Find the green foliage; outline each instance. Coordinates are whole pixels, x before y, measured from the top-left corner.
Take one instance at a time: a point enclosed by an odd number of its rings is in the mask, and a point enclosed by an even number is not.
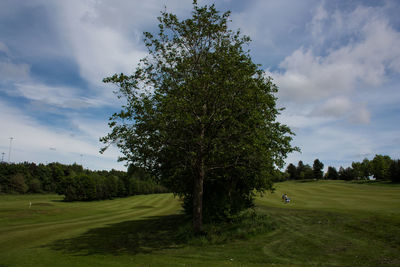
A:
[[[369,178],[371,174],[371,166],[370,162],[366,157],[361,163],[361,177],[366,179],[370,179]]]
[[[391,158],[389,156],[385,155],[386,156],[380,155],[375,155],[374,159],[370,162],[371,166],[371,172],[376,179],[379,180],[390,180],[390,176],[389,169],[392,162]]]
[[[63,178],[60,184],[60,188],[65,188],[65,190],[57,193],[65,195],[65,201],[83,201],[107,199],[111,199],[117,197],[123,197],[131,195],[142,194],[165,193],[167,189],[151,180],[144,181],[136,177],[132,176],[127,180],[123,177],[119,177],[115,175],[103,176],[95,174],[96,173],[90,174],[83,173],[76,175],[71,175]]]
[[[358,162],[352,162],[352,165],[351,166],[353,170],[354,174],[354,178],[359,180],[364,178],[363,177],[362,163]]]
[[[40,164],[33,169],[32,176],[33,177],[38,179],[41,185],[41,188],[43,192],[55,192],[56,186],[55,181],[53,180],[51,168],[48,165]]]
[[[31,193],[41,193],[42,191],[41,183],[39,179],[36,178],[32,179],[29,183],[28,187],[29,187],[28,191]]]
[[[290,163],[287,168],[286,171],[288,173],[290,181],[291,180],[297,180],[298,178],[297,170],[296,166],[291,163]]]
[[[320,159],[315,159],[313,165],[313,178],[316,179],[322,179],[323,177],[323,169],[324,165],[323,163],[318,160]]]
[[[389,170],[391,181],[395,183],[400,183],[400,160],[393,160]]]
[[[339,179],[339,175],[335,167],[329,166],[326,174],[325,179],[331,180],[335,180]]]
[[[350,167],[346,168],[340,167],[338,174],[339,175],[339,179],[343,180],[347,180],[347,181],[351,180],[355,180],[356,178],[355,174],[352,168]]]
[[[275,182],[280,182],[285,181],[289,179],[290,179],[290,175],[285,171],[282,171],[278,169],[277,169],[273,172],[272,177],[272,181]]]
[[[185,211],[193,215],[196,227],[200,230],[202,215],[208,220],[217,220],[228,218],[242,210],[252,206],[254,190],[264,191],[272,188],[272,173],[276,167],[282,167],[286,154],[294,150],[290,144],[292,132],[287,126],[275,121],[280,110],[276,106],[276,97],[277,87],[251,59],[249,53],[242,49],[251,39],[228,29],[229,12],[221,14],[215,9],[214,5],[201,7],[195,1],[192,17],[180,21],[175,15],[163,12],[159,18],[159,33],[155,36],[150,33],[145,33],[145,43],[148,48],[149,56],[142,60],[135,73],[129,76],[122,74],[106,78],[104,82],[116,84],[119,88],[117,96],[127,101],[120,112],[113,115],[110,119],[111,133],[100,139],[106,146],[103,151],[111,144],[116,144],[124,155],[120,160],[126,160],[133,166],[145,169],[183,199]]]
[[[324,164],[317,159],[314,162],[312,169],[309,164],[304,164],[301,160],[299,161],[297,167],[291,163],[287,166],[286,170],[287,176],[289,180],[294,180],[315,179],[322,179],[323,177],[323,168]]]
[[[308,164],[304,164],[303,161],[299,161],[296,170],[296,175],[295,177],[300,180],[309,179],[313,179],[314,175],[313,169]]]
[[[355,179],[360,180],[364,180],[369,179],[369,178],[371,174],[372,162],[367,159],[365,159],[361,162],[352,162],[351,168],[352,167],[354,173]]]
[[[22,194],[27,192],[28,188],[28,187],[25,182],[24,177],[21,173],[18,173],[14,175],[10,178],[9,185],[10,192],[22,193]]]
[[[144,170],[138,170],[127,174],[126,172],[113,170],[109,171],[96,171],[84,170],[80,164],[65,165],[58,163],[51,163],[47,165],[30,163],[25,162],[16,164],[0,163],[0,193],[57,193],[65,196],[65,201],[84,201],[106,199],[110,199],[116,197],[124,197],[137,194],[166,193],[167,189],[156,181]]]
[[[333,167],[328,167],[328,172],[324,175],[325,179],[334,180],[340,179],[343,180],[369,180],[372,174],[377,181],[398,181],[398,160],[392,160],[388,155],[376,155],[371,161],[365,158],[362,162],[352,162],[351,166],[346,168],[340,166],[339,172]],[[312,170],[309,165],[306,165],[300,160],[297,167],[290,163],[286,170],[288,176],[290,180],[307,179],[321,179],[323,176],[323,165],[318,159],[315,159]]]
[[[264,214],[258,214],[252,209],[240,213],[231,218],[230,222],[224,222],[205,224],[204,226],[202,236],[195,233],[189,224],[185,224],[179,227],[177,231],[178,239],[187,244],[199,246],[205,246],[215,244],[224,244],[236,240],[245,239],[249,239],[257,235],[262,235],[266,233],[271,232],[278,228],[278,227],[271,217]]]
[[[152,179],[151,175],[143,168],[138,167],[132,164],[130,164],[128,168],[127,173],[129,177],[133,177],[132,176],[138,179],[143,181],[147,181]]]
[[[304,179],[304,174],[307,168],[306,167],[303,162],[303,161],[300,160],[298,163],[297,167],[296,168],[296,178],[299,179]]]

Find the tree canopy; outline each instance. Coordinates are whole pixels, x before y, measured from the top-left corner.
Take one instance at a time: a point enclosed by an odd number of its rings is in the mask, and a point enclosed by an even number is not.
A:
[[[322,179],[323,177],[323,169],[324,165],[319,159],[315,159],[313,165],[313,178],[316,179]]]
[[[64,200],[71,201],[77,201],[108,199],[115,197],[124,197],[139,194],[164,193],[169,191],[155,181],[151,176],[142,169],[134,168],[128,168],[128,173],[116,170],[110,170],[94,171],[86,169],[75,163],[71,165],[66,165],[55,162],[45,165],[26,162],[17,164],[11,163],[11,164],[2,162],[0,165],[0,194],[7,193],[18,193],[22,194],[27,193],[57,193],[65,196]]]
[[[214,5],[200,7],[195,0],[192,15],[189,19],[180,20],[174,15],[164,11],[159,18],[159,30],[157,35],[145,32],[145,43],[148,49],[149,55],[141,61],[135,72],[131,75],[120,74],[105,78],[103,82],[116,84],[118,88],[118,96],[127,100],[120,113],[115,113],[110,119],[111,132],[100,140],[107,146],[113,143],[119,147],[123,154],[120,160],[125,160],[134,166],[146,169],[183,199],[184,210],[193,217],[193,225],[196,232],[201,231],[203,219],[210,220],[225,219],[253,205],[254,190],[262,191],[272,188],[271,176],[276,167],[283,167],[284,159],[288,153],[296,149],[290,145],[293,134],[289,128],[275,121],[280,110],[276,105],[276,97],[277,87],[252,60],[248,52],[243,47],[249,43],[250,38],[228,28],[229,11],[221,14]]]

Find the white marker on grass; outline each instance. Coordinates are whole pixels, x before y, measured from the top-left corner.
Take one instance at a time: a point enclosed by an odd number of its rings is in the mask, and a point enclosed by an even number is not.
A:
[[[32,202],[30,200],[29,204],[29,208],[31,208]]]

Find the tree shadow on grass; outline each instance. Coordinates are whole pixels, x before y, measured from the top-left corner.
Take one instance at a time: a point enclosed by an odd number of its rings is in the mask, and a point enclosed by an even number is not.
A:
[[[151,217],[141,220],[135,220],[118,223],[99,228],[92,229],[74,238],[58,240],[44,247],[49,247],[49,248],[78,256],[98,254],[109,254],[116,255],[127,254],[150,253],[155,250],[174,248],[180,248],[183,242],[179,238],[177,231],[178,226],[187,223],[184,215],[171,215],[167,216],[159,216]]]

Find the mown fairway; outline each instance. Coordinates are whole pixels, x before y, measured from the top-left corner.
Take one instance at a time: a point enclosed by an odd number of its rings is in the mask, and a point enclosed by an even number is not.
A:
[[[216,266],[227,265],[232,266],[289,265],[354,265],[359,266],[400,265],[400,187],[391,185],[367,185],[341,182],[322,181],[318,182],[286,182],[276,184],[276,192],[257,199],[257,212],[268,214],[276,229],[253,237],[222,243],[212,243],[199,239],[189,244],[182,242],[175,229],[184,223],[184,218],[180,214],[180,204],[171,194],[136,196],[128,198],[94,202],[77,202],[71,203],[61,202],[61,197],[56,195],[0,196],[0,266],[175,266]],[[281,195],[286,192],[293,201],[289,204],[284,204],[281,200]],[[29,200],[32,205],[29,209]]]

